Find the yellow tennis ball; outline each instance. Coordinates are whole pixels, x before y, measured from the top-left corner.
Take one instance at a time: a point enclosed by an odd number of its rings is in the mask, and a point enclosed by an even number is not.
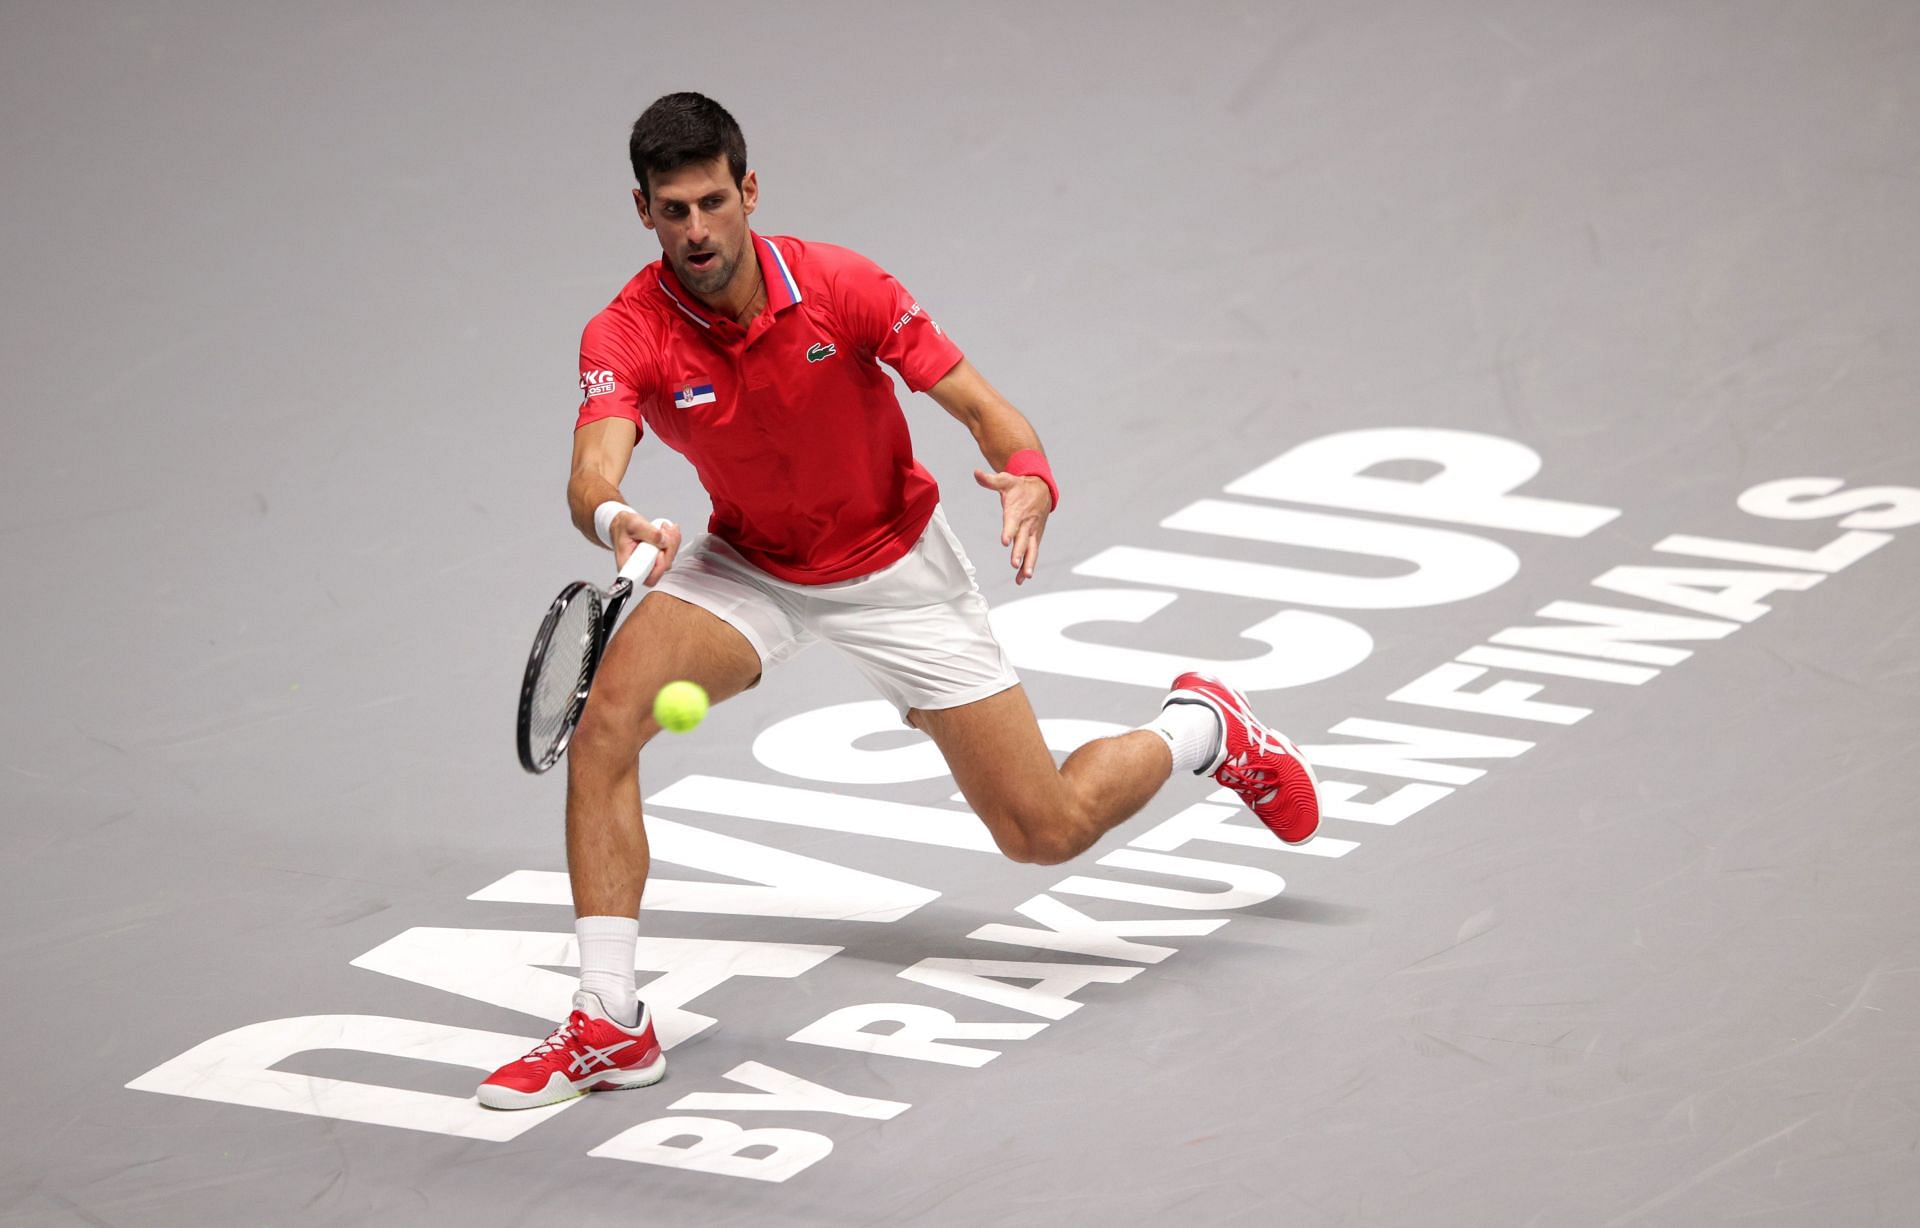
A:
[[[693,681],[679,680],[665,684],[657,694],[653,706],[654,717],[661,727],[670,731],[682,733],[690,731],[701,723],[708,711],[709,697],[703,687]]]

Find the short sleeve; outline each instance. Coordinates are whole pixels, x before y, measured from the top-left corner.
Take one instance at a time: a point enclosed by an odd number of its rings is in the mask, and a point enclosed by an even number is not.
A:
[[[867,258],[839,248],[834,289],[836,315],[854,333],[858,345],[897,371],[911,390],[919,393],[934,385],[957,365],[965,355],[898,280]]]
[[[649,366],[629,331],[603,312],[588,323],[582,335],[579,358],[579,384],[581,399],[574,430],[603,419],[620,416],[633,422],[639,434],[645,435],[640,408]]]

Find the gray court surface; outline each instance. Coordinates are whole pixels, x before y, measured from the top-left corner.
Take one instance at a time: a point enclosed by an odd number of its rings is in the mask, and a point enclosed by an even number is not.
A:
[[[0,17],[6,697],[0,716],[6,1058],[0,1221],[40,1225],[1913,1224],[1920,1216],[1920,846],[1912,798],[1920,782],[1920,11],[1910,4],[1466,4],[589,6],[8,4]],[[678,1034],[665,1083],[521,1119],[472,1105],[477,1070],[543,1036],[564,1005],[571,913],[554,894],[563,787],[512,762],[510,710],[533,624],[561,583],[611,569],[565,522],[577,330],[658,249],[626,202],[625,128],[654,95],[680,87],[711,92],[741,118],[764,189],[758,229],[853,245],[894,271],[1043,433],[1065,490],[1034,583],[1015,590],[966,433],[921,397],[907,411],[1039,710],[1061,744],[1148,717],[1180,659],[1252,675],[1258,707],[1318,757],[1330,815],[1314,843],[1287,851],[1184,780],[1074,864],[1020,867],[991,854],[918,737],[875,721],[856,672],[819,647],[642,762],[658,843],[641,982]],[[700,525],[706,509],[683,461],[645,444],[625,489],[643,510]],[[958,1040],[908,1035],[948,1016]]]

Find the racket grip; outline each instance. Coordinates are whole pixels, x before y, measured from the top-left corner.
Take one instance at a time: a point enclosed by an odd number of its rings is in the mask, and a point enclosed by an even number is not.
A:
[[[618,577],[636,585],[640,584],[651,570],[655,561],[661,552],[658,547],[649,543],[642,543],[634,551],[619,571]],[[670,527],[673,522],[664,520],[654,522],[661,527]]]

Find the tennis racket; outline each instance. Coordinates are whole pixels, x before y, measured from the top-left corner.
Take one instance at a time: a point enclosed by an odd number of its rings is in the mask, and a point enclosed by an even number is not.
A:
[[[570,583],[552,603],[535,637],[523,679],[517,715],[517,751],[520,762],[527,772],[541,775],[561,759],[584,709],[595,672],[622,609],[636,585],[649,573],[660,553],[658,547],[643,542],[633,552],[606,594],[584,580]]]

